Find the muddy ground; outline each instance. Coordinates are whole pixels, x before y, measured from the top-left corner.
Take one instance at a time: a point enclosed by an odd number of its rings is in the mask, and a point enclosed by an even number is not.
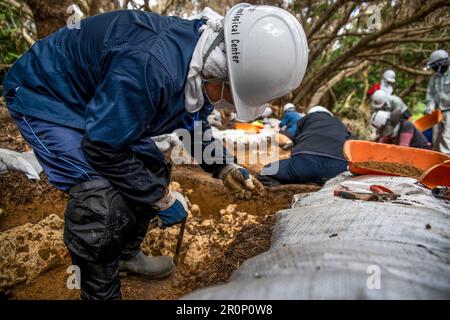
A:
[[[301,192],[312,192],[320,187],[312,185],[296,185],[288,189],[277,189],[256,200],[244,201],[235,199],[226,190],[220,181],[212,178],[195,166],[179,166],[174,168],[171,187],[182,192],[190,200],[191,208],[181,255],[181,261],[175,274],[168,278],[160,280],[152,280],[129,276],[122,278],[122,292],[125,299],[174,299],[190,292],[194,289],[226,282],[234,270],[244,261],[268,249],[276,211],[290,207],[293,194]],[[16,172],[10,172],[0,175],[0,269],[0,291],[10,299],[79,299],[79,291],[66,288],[69,275],[66,270],[71,263],[62,242],[62,234],[66,195],[53,188],[48,182],[44,174],[39,182],[28,181],[23,174]],[[163,230],[150,230],[141,247],[146,254],[173,254],[179,227]],[[0,107],[0,147],[23,151],[28,148],[14,127],[4,109]]]

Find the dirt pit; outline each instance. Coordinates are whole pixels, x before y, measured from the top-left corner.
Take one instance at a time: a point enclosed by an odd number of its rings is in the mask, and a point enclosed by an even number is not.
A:
[[[312,185],[299,185],[267,193],[265,197],[251,201],[236,200],[223,186],[221,181],[212,178],[195,166],[174,167],[172,189],[180,191],[189,199],[190,205],[189,219],[186,227],[179,265],[175,274],[168,278],[160,280],[143,279],[133,276],[122,278],[122,292],[125,299],[175,299],[190,292],[194,289],[226,282],[234,270],[244,261],[268,249],[275,213],[280,210],[290,207],[292,197],[295,193],[316,191],[319,187]],[[0,174],[2,189],[0,204],[4,214],[0,218],[0,239],[10,239],[0,243],[0,248],[9,254],[7,260],[0,260],[0,289],[11,299],[79,299],[79,290],[68,290],[66,283],[69,276],[67,269],[71,264],[62,242],[63,225],[61,221],[65,208],[65,195],[50,187],[45,177],[38,183],[32,182],[16,173]],[[146,254],[155,255],[163,254],[172,256],[175,250],[179,227],[175,227],[164,230],[150,229],[141,247]],[[16,234],[25,233],[25,229],[47,234],[51,230],[51,237],[43,241],[38,237],[30,236],[24,244],[14,238]]]
[[[180,191],[188,198],[191,205],[178,267],[173,275],[165,279],[153,280],[130,276],[121,278],[123,299],[175,299],[199,288],[224,283],[242,262],[268,249],[276,212],[290,207],[293,194],[316,191],[321,187],[314,185],[292,185],[281,188],[277,187],[260,199],[247,201],[237,200],[227,191],[220,180],[214,179],[196,166],[176,166],[173,171],[171,188]],[[54,189],[48,182],[44,174],[39,182],[28,181],[23,174],[16,172],[8,172],[0,175],[0,256],[0,294],[10,299],[79,299],[79,291],[66,288],[69,275],[67,270],[71,263],[62,240],[64,213],[67,199],[65,194]],[[179,228],[173,227],[163,231],[158,229],[150,230],[142,245],[143,251],[147,254],[157,255],[162,254],[173,255]],[[5,110],[0,105],[0,120],[4,126],[0,127],[0,146],[18,151],[24,151],[28,149]],[[255,172],[260,169],[260,165],[248,168]]]
[[[406,176],[415,178],[419,178],[423,173],[423,171],[413,166],[397,163],[383,162],[379,162],[372,161],[368,162],[364,162],[356,163],[359,167],[370,169],[379,170],[387,172],[393,174],[402,176]]]

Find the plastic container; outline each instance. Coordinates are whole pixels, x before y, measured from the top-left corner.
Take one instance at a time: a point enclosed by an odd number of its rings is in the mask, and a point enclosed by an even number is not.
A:
[[[415,167],[425,172],[429,170],[429,169],[450,159],[450,157],[442,153],[423,149],[399,146],[395,145],[378,143],[366,141],[348,140],[344,145],[344,156],[349,162],[349,169],[352,173],[361,175],[366,174],[386,175],[395,176],[402,176],[399,174],[395,174],[386,171],[366,168],[357,165],[358,163],[367,162],[378,162],[395,163],[407,165]]]
[[[444,119],[440,110],[435,110],[430,114],[425,115],[418,119],[414,122],[415,127],[420,131],[426,131],[426,130],[431,128],[436,124],[442,121]]]
[[[445,161],[445,162],[432,167],[421,176],[418,181],[428,188],[432,189],[438,186],[445,186],[450,187],[450,161]]]
[[[235,125],[235,129],[238,130],[242,130],[251,133],[259,133],[260,130],[264,128],[264,126],[263,125],[247,123],[242,123],[236,122]]]

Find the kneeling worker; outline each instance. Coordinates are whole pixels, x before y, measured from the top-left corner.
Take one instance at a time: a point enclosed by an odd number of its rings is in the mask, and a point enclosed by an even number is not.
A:
[[[311,108],[307,115],[298,122],[291,158],[275,162],[264,167],[261,171],[258,177],[262,183],[266,185],[289,184],[313,182],[316,183],[323,183],[327,180],[334,177],[343,172],[347,169],[347,162],[344,157],[343,152],[343,145],[350,135],[346,128],[339,119],[335,118],[329,110],[321,106],[316,106]]]
[[[371,96],[372,112],[380,111],[378,110],[386,111],[390,112],[399,111],[403,119],[409,119],[412,115],[408,107],[401,98],[395,95],[389,95],[383,90],[378,90]]]
[[[225,19],[203,19],[186,20],[176,17],[160,16],[150,12],[126,10],[110,12],[81,20],[81,29],[63,28],[38,42],[15,63],[6,77],[4,92],[9,110],[25,140],[31,145],[51,183],[59,189],[69,193],[65,221],[64,240],[73,262],[81,271],[81,296],[85,299],[121,299],[119,269],[154,278],[169,276],[175,269],[172,257],[148,257],[139,249],[152,217],[158,217],[162,226],[166,228],[186,220],[187,210],[180,195],[168,190],[171,172],[171,165],[150,138],[182,128],[189,131],[191,139],[182,143],[194,144],[204,150],[216,141],[194,137],[194,127],[206,133],[211,131],[206,119],[213,109],[234,105],[240,119],[251,121],[260,116],[265,108],[264,104],[287,94],[299,86],[305,72],[308,58],[308,50],[305,33],[297,19],[284,9],[266,6],[254,6],[242,3],[231,8]],[[207,162],[202,154],[194,156],[203,169],[219,179],[237,196],[249,191],[259,193],[263,186],[220,147]],[[292,54],[285,54],[285,47],[293,47]]]
[[[421,132],[410,121],[403,119],[399,110],[391,112],[383,111],[378,111],[373,114],[371,120],[372,127],[376,128],[380,143],[394,144],[402,146],[426,149],[431,149],[431,144]]]

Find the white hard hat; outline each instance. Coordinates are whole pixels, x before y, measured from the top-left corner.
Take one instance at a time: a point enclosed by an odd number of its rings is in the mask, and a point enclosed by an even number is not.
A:
[[[308,60],[308,46],[306,36],[302,27],[297,19],[287,11],[276,7],[260,5],[254,6],[243,2],[232,7],[228,12],[225,18],[224,32],[229,79],[235,106],[239,118],[248,121],[254,120],[261,115],[265,108],[264,104],[288,94],[299,86],[304,76]]]
[[[386,126],[388,119],[389,121],[390,116],[390,112],[380,110],[374,113],[371,118],[371,125],[377,129],[381,129],[385,126]]]
[[[270,116],[273,112],[273,111],[266,103],[265,108],[265,109],[262,114],[261,117],[265,118]]]
[[[434,63],[441,60],[449,59],[449,55],[447,51],[441,49],[434,51],[430,56],[427,63],[428,67],[429,66]]]
[[[395,83],[395,76],[396,76],[394,71],[392,70],[386,70],[383,75],[383,78],[388,82]]]
[[[388,104],[388,99],[389,95],[383,90],[378,90],[374,92],[374,93],[371,97],[372,104],[372,108],[375,110],[381,109],[387,102]]]
[[[296,109],[294,104],[290,103],[288,103],[284,105],[283,110],[285,112],[289,110],[294,110]]]
[[[333,116],[333,113],[329,110],[322,106],[315,106],[311,108],[308,112],[308,114],[309,114],[317,112],[322,112],[327,113],[332,116]]]

